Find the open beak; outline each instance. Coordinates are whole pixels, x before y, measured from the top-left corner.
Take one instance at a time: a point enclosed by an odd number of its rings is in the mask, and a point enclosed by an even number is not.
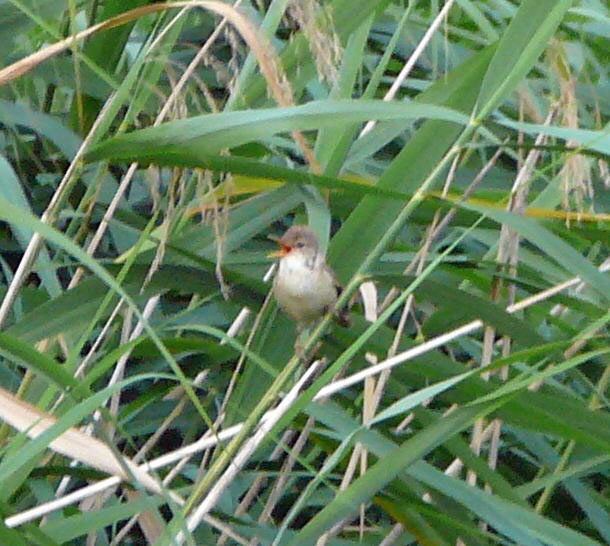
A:
[[[267,255],[268,258],[280,258],[284,257],[289,254],[292,249],[291,247],[282,244],[278,242],[281,246],[279,250],[272,252]]]
[[[281,247],[279,250],[272,252],[267,255],[268,258],[281,258],[287,255],[292,249],[291,247],[286,245],[282,244],[280,238],[273,234],[271,234],[267,237],[277,243]]]

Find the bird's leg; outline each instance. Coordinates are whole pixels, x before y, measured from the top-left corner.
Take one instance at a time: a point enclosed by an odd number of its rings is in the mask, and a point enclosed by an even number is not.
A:
[[[306,367],[314,360],[314,359],[322,344],[319,341],[307,354],[305,351],[305,345],[313,330],[315,325],[315,324],[307,326],[300,324],[297,325],[297,334],[294,346],[295,353]]]
[[[295,341],[294,348],[296,354],[304,363],[306,360],[306,356],[304,351],[305,343],[309,336],[311,332],[310,328],[306,327],[302,324],[297,324],[297,333]]]

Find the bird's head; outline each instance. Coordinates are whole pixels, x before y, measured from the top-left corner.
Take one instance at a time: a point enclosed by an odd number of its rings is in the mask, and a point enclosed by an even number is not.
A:
[[[318,253],[319,247],[318,239],[312,229],[303,225],[296,225],[288,229],[280,239],[274,236],[268,236],[273,240],[278,243],[280,249],[268,255],[268,257],[278,258],[282,258],[296,254],[302,254],[307,257],[314,256]]]

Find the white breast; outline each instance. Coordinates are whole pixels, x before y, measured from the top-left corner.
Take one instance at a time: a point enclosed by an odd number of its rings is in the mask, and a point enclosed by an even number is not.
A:
[[[302,253],[294,253],[280,260],[278,272],[274,281],[274,293],[279,304],[293,319],[300,323],[308,323],[318,318],[334,305],[336,298],[336,291],[332,277],[325,267],[313,267],[313,263],[307,261]]]

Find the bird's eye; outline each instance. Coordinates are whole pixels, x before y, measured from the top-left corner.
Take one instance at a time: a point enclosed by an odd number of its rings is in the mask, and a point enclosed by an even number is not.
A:
[[[294,245],[298,248],[303,248],[305,245],[301,240]]]

